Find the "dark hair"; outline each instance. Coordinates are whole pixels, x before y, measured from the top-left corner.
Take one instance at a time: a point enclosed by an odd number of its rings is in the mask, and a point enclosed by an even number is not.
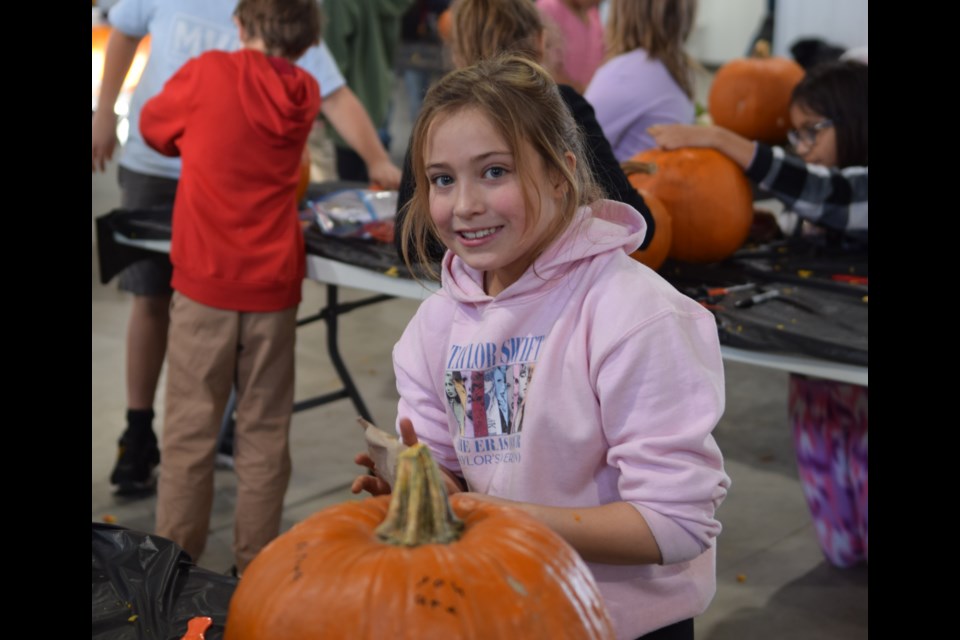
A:
[[[553,172],[568,186],[560,204],[558,225],[531,252],[535,259],[571,222],[578,207],[594,202],[601,194],[585,159],[583,136],[551,76],[543,67],[526,57],[517,55],[502,55],[481,60],[475,64],[449,73],[431,87],[425,98],[414,127],[410,149],[416,188],[407,206],[401,230],[403,258],[412,271],[414,262],[430,266],[429,241],[438,235],[429,212],[430,183],[426,174],[426,149],[434,122],[463,110],[476,109],[487,118],[509,146],[524,184],[523,190],[526,209],[534,224],[539,214],[538,203],[542,194],[532,193],[528,187],[533,181],[529,159],[522,155],[523,142],[527,142],[540,157],[546,170]],[[572,170],[565,159],[566,152],[571,152],[578,161]]]
[[[319,3],[315,0],[239,0],[234,15],[249,37],[262,38],[268,54],[293,60],[297,59],[310,47],[319,43],[322,31],[322,18]]]
[[[868,124],[867,65],[857,61],[848,60],[823,63],[810,68],[792,93],[792,104],[816,113],[831,120],[834,126],[837,148],[837,163],[840,168],[851,166],[868,166],[867,130]]]

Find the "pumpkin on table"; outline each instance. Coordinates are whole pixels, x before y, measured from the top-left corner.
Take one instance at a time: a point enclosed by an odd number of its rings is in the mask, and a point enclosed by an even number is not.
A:
[[[447,8],[440,13],[437,20],[437,30],[442,42],[447,43],[451,41],[453,22],[451,10]]]
[[[649,193],[662,202],[669,213],[671,224],[669,258],[691,263],[709,263],[725,259],[741,248],[749,235],[754,216],[752,188],[742,169],[732,160],[716,150],[704,148],[685,148],[673,150],[647,149],[623,164],[623,168],[633,186],[645,194]],[[658,220],[654,242],[661,231]]]
[[[656,231],[649,245],[644,249],[638,249],[629,255],[654,270],[658,270],[668,256],[672,242],[672,218],[664,203],[647,190],[639,188],[637,190],[650,210],[654,221]]]
[[[308,638],[343,639],[440,640],[506,638],[606,639],[615,633],[590,571],[576,552],[558,535],[519,509],[495,505],[462,493],[447,499],[440,472],[425,446],[419,443],[400,454],[397,481],[392,495],[344,503],[322,510],[291,528],[263,549],[245,571],[231,599],[225,631],[225,640],[304,639]]]
[[[712,122],[751,140],[756,140],[773,145],[784,144],[790,125],[789,109],[793,90],[806,73],[798,63],[788,58],[772,55],[758,42],[759,46],[752,56],[730,60],[719,68],[713,78],[708,95],[708,110]]]

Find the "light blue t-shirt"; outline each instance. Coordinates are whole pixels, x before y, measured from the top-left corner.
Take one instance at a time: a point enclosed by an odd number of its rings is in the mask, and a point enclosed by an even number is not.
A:
[[[240,48],[238,30],[232,19],[237,0],[120,0],[108,11],[108,21],[112,27],[125,34],[136,37],[150,34],[150,53],[140,80],[131,97],[129,113],[129,136],[118,162],[126,168],[144,174],[178,179],[180,174],[180,159],[163,156],[152,149],[144,142],[139,130],[139,114],[144,103],[159,92],[167,80],[189,59],[211,49],[232,50]],[[324,99],[343,86],[345,81],[325,44],[321,43],[319,47],[311,47],[297,63],[317,79]]]

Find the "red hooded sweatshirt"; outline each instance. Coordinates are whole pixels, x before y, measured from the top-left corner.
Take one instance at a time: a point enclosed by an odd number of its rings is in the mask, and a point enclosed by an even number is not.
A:
[[[271,312],[298,305],[305,271],[305,247],[295,201],[302,151],[321,103],[319,85],[312,76],[287,61],[246,48],[233,52],[209,51],[187,62],[142,109],[139,125],[145,141],[162,154],[182,157],[182,169],[173,211],[171,257],[174,268],[171,286],[185,296],[210,307],[251,312]]]

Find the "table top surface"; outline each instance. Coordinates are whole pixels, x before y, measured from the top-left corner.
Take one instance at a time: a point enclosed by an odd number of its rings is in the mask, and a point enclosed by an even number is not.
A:
[[[307,277],[316,282],[358,289],[405,299],[424,300],[439,289],[439,283],[426,280],[417,280],[387,272],[379,272],[372,269],[314,254],[307,253]],[[724,359],[783,371],[868,386],[868,367],[796,353],[747,349],[725,344],[720,347]],[[114,239],[118,244],[159,252],[169,252],[171,242],[166,239],[132,239],[115,232]]]

